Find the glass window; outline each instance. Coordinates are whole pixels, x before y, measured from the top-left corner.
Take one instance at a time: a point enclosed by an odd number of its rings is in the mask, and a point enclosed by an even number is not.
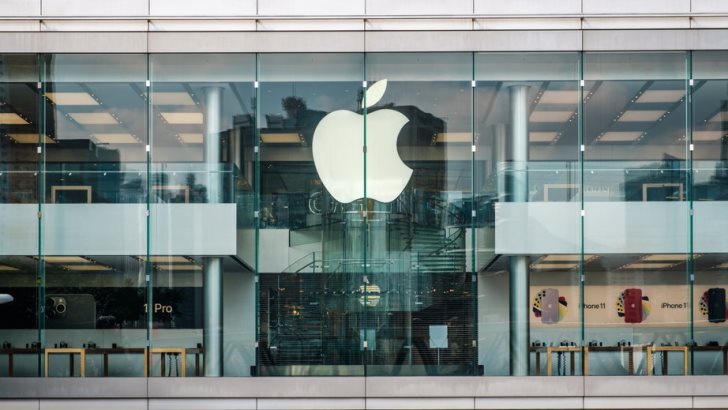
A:
[[[145,55],[89,55],[59,54],[42,56],[42,91],[44,180],[42,196],[42,228],[41,232],[43,275],[40,289],[45,310],[42,326],[43,345],[48,356],[47,371],[49,376],[78,376],[82,368],[80,355],[73,354],[71,363],[66,354],[53,354],[55,348],[86,349],[85,376],[144,376],[144,348],[147,344],[147,320],[144,311],[147,302],[144,260],[147,254],[146,189],[147,100],[145,83],[147,59]]]
[[[689,268],[689,217],[686,124],[686,52],[669,53],[584,53],[584,60],[584,210],[585,285],[584,340],[599,346],[589,349],[589,375],[644,374],[648,372],[648,346],[685,345],[690,341],[688,276]],[[669,368],[660,358],[667,353],[656,353],[652,370],[657,374],[681,374],[684,369],[671,353]],[[623,346],[631,346],[627,354]]]
[[[363,123],[362,108],[363,54],[265,54],[259,56],[259,78],[260,214],[258,253],[260,284],[259,304],[260,342],[258,361],[259,375],[363,375],[363,350],[375,348],[376,342],[366,325],[366,294],[369,289],[363,287],[364,229],[362,223],[363,189]]]
[[[725,343],[725,290],[728,285],[728,255],[725,251],[727,243],[724,233],[723,203],[728,197],[726,181],[728,174],[728,72],[726,68],[727,52],[693,52],[692,69],[693,86],[692,91],[692,142],[694,149],[692,155],[693,209],[692,228],[693,238],[694,282],[691,294],[694,339],[696,344],[693,360],[693,370],[695,374],[723,374],[723,364],[720,349]]]
[[[475,78],[477,82],[475,106],[477,134],[475,158],[475,205],[477,212],[475,228],[475,263],[478,269],[479,361],[486,375],[512,375],[581,374],[580,251],[580,227],[578,218],[581,201],[581,184],[579,158],[579,55],[574,53],[479,53],[475,55]],[[547,345],[558,349],[548,361]]]
[[[476,373],[474,291],[468,264],[467,240],[471,233],[472,187],[472,81],[472,55],[464,53],[418,53],[384,54],[367,54],[367,77],[368,83],[366,125],[366,202],[363,206],[366,237],[365,289],[375,289],[367,308],[366,327],[376,341],[376,350],[371,348],[366,359],[368,375],[466,375]]]
[[[151,344],[157,353],[152,355],[150,370],[153,376],[175,374],[178,370],[190,375],[221,376],[249,376],[254,362],[255,329],[254,260],[251,256],[255,241],[253,221],[254,186],[255,56],[248,54],[150,54],[151,87],[150,98],[151,153],[150,196],[151,221],[150,230],[150,266],[154,289],[152,306],[160,315],[154,320]]]

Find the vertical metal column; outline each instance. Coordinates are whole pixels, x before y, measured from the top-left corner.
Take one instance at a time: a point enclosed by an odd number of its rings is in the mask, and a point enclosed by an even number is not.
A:
[[[522,255],[510,256],[510,344],[510,355],[511,375],[516,376],[527,376],[529,372],[529,295],[528,256]],[[510,89],[510,135],[512,167],[508,185],[510,202],[528,202],[528,183],[527,172],[528,150],[528,85],[512,85]]]
[[[222,258],[218,256],[203,258],[204,320],[203,327],[204,363],[204,376],[222,376],[222,329],[223,325],[222,310]],[[222,102],[222,87],[205,87],[205,114],[204,118],[205,126],[204,145],[207,176],[207,203],[220,203],[222,199],[222,180],[220,170],[220,141]]]

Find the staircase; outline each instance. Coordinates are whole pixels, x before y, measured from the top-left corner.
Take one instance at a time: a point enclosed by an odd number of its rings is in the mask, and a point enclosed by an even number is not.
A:
[[[450,229],[449,236],[445,229],[421,226],[415,226],[413,238],[411,243],[412,259],[412,272],[425,273],[439,273],[460,272],[465,269],[465,230],[461,227],[454,227]]]

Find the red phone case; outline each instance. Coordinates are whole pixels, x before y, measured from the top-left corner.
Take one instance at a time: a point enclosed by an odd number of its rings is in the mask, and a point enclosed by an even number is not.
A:
[[[629,288],[624,291],[624,311],[625,315],[624,318],[626,323],[642,323],[642,290],[637,288]]]

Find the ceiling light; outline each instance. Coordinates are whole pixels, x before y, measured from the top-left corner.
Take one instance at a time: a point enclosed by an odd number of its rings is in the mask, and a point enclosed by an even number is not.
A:
[[[543,94],[539,100],[539,103],[544,104],[576,104],[578,101],[578,90],[546,90]]]
[[[692,135],[693,141],[717,141],[722,139],[727,133],[726,131],[694,131]]]
[[[161,115],[165,121],[169,124],[203,124],[203,117],[202,113],[196,112],[162,112]]]
[[[191,261],[183,256],[149,256],[148,258],[145,256],[140,256],[138,259],[142,261],[148,261],[155,263],[187,263]]]
[[[622,269],[663,269],[672,267],[675,263],[633,263],[622,266]]]
[[[77,106],[82,105],[99,105],[99,102],[95,99],[88,93],[84,92],[49,92],[45,94],[47,98],[57,105],[73,105]]]
[[[724,269],[728,268],[728,262],[725,262],[713,267],[713,269]]]
[[[656,121],[664,115],[667,111],[659,110],[630,110],[623,113],[623,115],[619,118],[618,122],[652,122]]]
[[[261,142],[268,144],[287,144],[300,143],[302,138],[299,133],[260,133]]]
[[[62,265],[66,270],[77,271],[99,271],[112,270],[112,268],[108,266],[99,264],[86,264],[84,265]]]
[[[574,112],[572,111],[532,111],[529,121],[534,122],[559,123],[566,122],[573,116]]]
[[[436,133],[435,143],[465,143],[472,144],[472,133],[468,132],[447,132],[443,133]]]
[[[39,140],[39,135],[30,133],[11,133],[6,135],[17,143],[37,144]],[[45,135],[44,136],[44,142],[48,144],[56,143],[56,141],[52,139]]]
[[[607,132],[600,136],[597,140],[604,142],[623,142],[636,141],[642,136],[642,132],[618,132],[615,131],[611,132]]]
[[[554,255],[547,255],[541,258],[541,262],[577,262],[581,260],[581,255],[575,254],[576,255],[560,254]],[[595,255],[583,255],[585,261],[588,261],[596,257]]]
[[[683,98],[685,94],[685,90],[648,90],[641,94],[638,98],[636,102],[639,103],[673,103],[677,102]]]
[[[108,113],[103,112],[101,113],[69,113],[72,119],[78,123],[84,125],[99,125],[118,124],[118,122],[112,115]]]
[[[19,269],[15,267],[6,265],[0,265],[0,271],[19,271]]]
[[[52,263],[87,263],[92,262],[88,259],[80,256],[44,256],[43,258],[45,262]]]
[[[688,260],[689,256],[688,254],[654,254],[650,255],[647,255],[641,258],[641,261],[664,261],[677,262],[684,261]],[[693,256],[696,258],[701,255],[697,254]]]
[[[529,132],[529,142],[552,142],[559,137],[559,132]]]
[[[102,134],[92,134],[98,143],[107,144],[136,144],[140,142],[136,137],[131,134],[127,133],[106,133]]]
[[[0,124],[9,125],[24,125],[29,124],[27,121],[15,113],[0,113]]]
[[[199,133],[179,133],[181,134],[177,134],[178,138],[184,143],[189,144],[202,144],[204,140],[203,134]]]
[[[152,101],[154,105],[179,105],[188,106],[195,105],[195,102],[187,92],[153,92],[152,95]]]
[[[529,266],[533,269],[540,270],[567,270],[572,269],[578,267],[578,264],[574,263],[535,263]]]
[[[202,270],[200,266],[193,264],[181,265],[165,264],[161,264],[156,267],[161,270],[172,271],[197,271]]]
[[[725,122],[728,118],[728,112],[722,111],[720,111],[709,120],[711,122]]]

